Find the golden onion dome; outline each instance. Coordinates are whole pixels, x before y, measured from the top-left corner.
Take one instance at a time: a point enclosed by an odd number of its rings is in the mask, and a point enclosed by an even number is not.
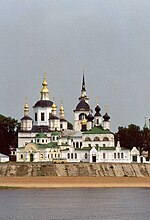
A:
[[[46,80],[46,76],[44,76],[44,79],[42,85],[43,87],[41,91],[42,93],[49,92],[48,88],[47,87],[48,84]]]
[[[86,125],[87,121],[85,117],[84,117],[81,122],[82,125]]]
[[[53,101],[52,107],[52,111],[56,111],[57,107]]]
[[[25,107],[24,105],[24,110],[27,111],[29,110],[28,99],[26,96]]]
[[[63,108],[62,103],[60,107],[60,112],[64,112],[64,106]]]

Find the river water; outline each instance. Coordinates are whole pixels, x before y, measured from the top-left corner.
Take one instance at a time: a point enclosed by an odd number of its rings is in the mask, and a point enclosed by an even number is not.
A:
[[[142,188],[98,188],[90,189],[92,188],[76,189],[63,189],[21,189],[14,190],[10,189],[6,190],[0,190],[0,220],[80,220],[123,220],[150,220],[150,189]]]

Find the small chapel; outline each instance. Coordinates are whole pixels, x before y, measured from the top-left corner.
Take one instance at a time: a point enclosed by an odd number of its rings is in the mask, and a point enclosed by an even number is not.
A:
[[[54,100],[50,100],[49,93],[48,84],[45,76],[42,84],[42,88],[40,94],[40,99],[33,106],[33,119],[29,114],[29,107],[27,97],[24,106],[24,115],[21,119],[21,127],[18,133],[18,147],[16,151],[16,162],[52,162],[58,158],[64,158],[68,162],[82,162],[93,163],[108,162],[123,163],[140,162],[139,151],[135,147],[131,150],[121,147],[119,141],[115,147],[114,135],[110,127],[110,117],[107,111],[102,116],[100,107],[98,103],[93,111],[89,103],[89,98],[86,93],[86,87],[84,73],[83,75],[81,93],[78,103],[73,111],[74,113],[74,125],[70,127],[70,122],[65,118],[64,109],[61,101],[59,111],[59,115],[57,115],[57,107]]]

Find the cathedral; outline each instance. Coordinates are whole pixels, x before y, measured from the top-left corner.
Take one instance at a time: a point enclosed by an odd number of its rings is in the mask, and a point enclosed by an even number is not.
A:
[[[97,104],[93,112],[89,103],[89,99],[86,93],[86,88],[84,74],[83,75],[81,93],[78,103],[73,111],[74,113],[74,125],[70,127],[70,124],[65,117],[63,104],[61,103],[59,110],[59,115],[57,115],[57,107],[54,101],[50,100],[49,95],[49,91],[47,81],[45,76],[42,84],[42,88],[40,94],[40,99],[33,105],[33,118],[30,117],[29,112],[28,100],[26,98],[24,109],[24,115],[21,121],[21,127],[18,136],[18,148],[16,151],[16,162],[52,162],[56,159],[63,158],[68,162],[86,162],[90,163],[111,162],[122,162],[120,163],[140,162],[139,151],[135,147],[130,151],[129,149],[121,148],[119,141],[115,147],[114,135],[110,128],[110,117],[107,111],[102,117],[100,106]]]

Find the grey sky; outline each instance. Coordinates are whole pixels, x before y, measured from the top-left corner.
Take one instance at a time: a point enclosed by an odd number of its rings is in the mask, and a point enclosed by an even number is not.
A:
[[[20,120],[23,114],[23,107],[26,95],[29,99],[31,117],[32,115],[32,106],[40,97],[41,85],[45,71],[47,74],[47,79],[51,97],[55,96],[56,103],[59,108],[60,99],[62,98],[65,109],[65,114],[66,118],[73,122],[73,111],[78,101],[80,95],[82,74],[84,66],[85,73],[87,94],[90,99],[90,103],[93,108],[96,104],[96,96],[99,96],[99,103],[104,114],[105,110],[104,105],[109,104],[109,113],[111,117],[111,126],[113,131],[116,131],[118,126],[126,126],[132,123],[143,126],[145,116],[150,117],[150,34],[150,0],[56,0],[0,0],[0,89],[0,113]]]

